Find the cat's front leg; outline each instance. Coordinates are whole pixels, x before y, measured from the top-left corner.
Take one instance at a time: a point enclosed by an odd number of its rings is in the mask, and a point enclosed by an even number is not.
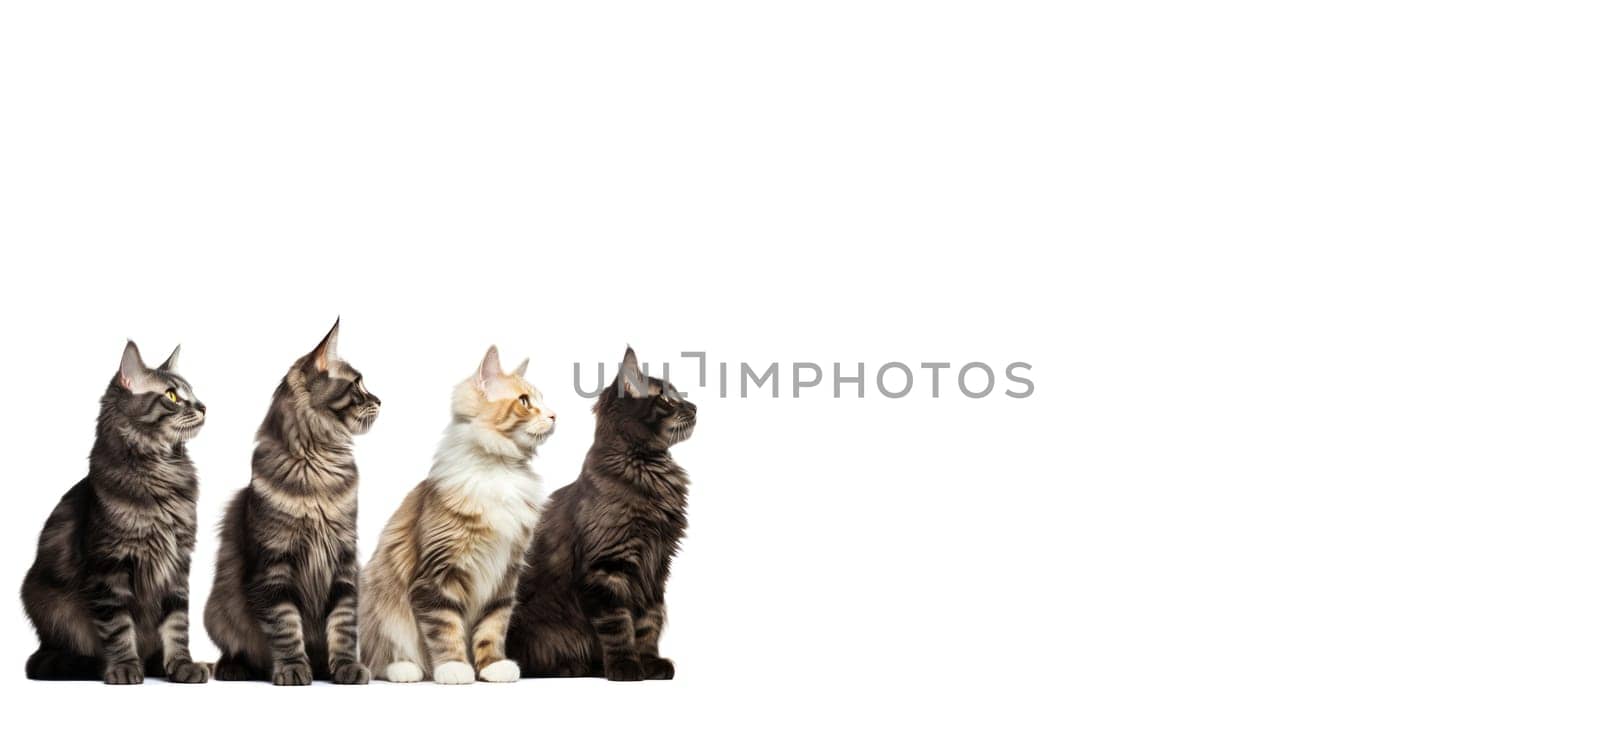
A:
[[[658,603],[644,611],[642,616],[634,618],[634,635],[645,679],[671,680],[675,675],[675,668],[671,660],[659,656],[658,644],[661,631],[665,624],[665,603]]]
[[[515,565],[503,579],[497,595],[485,606],[473,631],[473,656],[479,679],[489,682],[514,682],[521,678],[520,666],[514,661],[506,658],[505,649],[506,633],[514,606],[514,593],[517,569]]]
[[[432,668],[433,680],[440,684],[470,684],[476,679],[472,665],[467,662],[466,635],[464,616],[466,609],[462,598],[453,586],[443,583],[449,576],[442,576],[438,579],[419,579],[409,592],[416,622],[423,634]]]
[[[330,673],[335,684],[367,684],[371,677],[370,669],[359,662],[357,646],[357,581],[360,573],[356,563],[354,544],[351,544],[342,557],[334,582],[330,590],[326,634],[328,648]]]
[[[91,572],[89,591],[89,607],[99,645],[100,654],[104,662],[103,681],[107,684],[141,684],[144,678],[144,669],[138,654],[136,630],[129,606],[133,591],[128,570],[118,561],[109,561]]]
[[[162,642],[162,668],[169,682],[194,684],[207,682],[211,675],[209,665],[193,663],[188,646],[188,636],[189,626],[187,588],[186,583],[181,589],[173,592],[163,599],[158,631]]]
[[[627,605],[633,588],[631,581],[623,571],[630,565],[614,561],[603,561],[590,567],[584,577],[580,594],[580,603],[601,645],[604,676],[611,681],[638,681],[645,678],[635,637],[636,628],[632,612]]]
[[[266,561],[261,573],[249,584],[246,596],[252,612],[268,642],[271,658],[271,681],[276,685],[311,685],[312,672],[305,648],[302,615],[294,597],[291,561],[285,555]]]

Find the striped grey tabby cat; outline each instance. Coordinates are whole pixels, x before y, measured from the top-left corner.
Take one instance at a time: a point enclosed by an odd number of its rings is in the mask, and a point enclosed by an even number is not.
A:
[[[215,668],[218,680],[270,679],[275,685],[308,685],[314,677],[344,684],[366,684],[371,674],[357,659],[357,470],[352,452],[352,436],[368,431],[378,415],[380,400],[365,388],[361,374],[337,356],[338,325],[337,321],[320,345],[294,363],[278,387],[256,438],[251,483],[232,500],[224,517],[214,585],[205,610],[205,628],[223,653]]]
[[[191,554],[195,543],[197,478],[184,444],[203,426],[205,408],[176,370],[177,350],[156,369],[145,367],[135,343],[127,342],[119,369],[103,394],[88,475],[62,497],[41,531],[36,558],[21,588],[24,609],[37,630],[41,646],[26,662],[26,676],[38,680],[102,680],[109,684],[140,684],[147,674],[182,683],[203,683],[209,676],[206,666],[192,662],[188,646],[188,584]]]

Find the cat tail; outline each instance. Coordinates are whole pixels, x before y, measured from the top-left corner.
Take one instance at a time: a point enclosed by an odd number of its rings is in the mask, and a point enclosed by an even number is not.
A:
[[[26,675],[28,679],[50,681],[83,680],[97,680],[102,678],[103,665],[97,656],[89,656],[58,649],[41,648],[28,658],[26,665]]]

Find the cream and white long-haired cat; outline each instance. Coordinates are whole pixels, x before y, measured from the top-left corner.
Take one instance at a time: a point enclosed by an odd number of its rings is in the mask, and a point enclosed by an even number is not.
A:
[[[374,557],[363,573],[359,606],[362,660],[378,677],[395,682],[414,682],[430,675],[436,683],[507,682],[521,677],[517,662],[505,658],[504,642],[523,556],[546,497],[529,463],[537,448],[554,430],[555,414],[544,405],[540,392],[524,380],[527,361],[509,374],[502,370],[496,347],[490,347],[476,374],[456,387],[452,404],[453,420],[440,442],[430,473],[405,499],[385,528]]]

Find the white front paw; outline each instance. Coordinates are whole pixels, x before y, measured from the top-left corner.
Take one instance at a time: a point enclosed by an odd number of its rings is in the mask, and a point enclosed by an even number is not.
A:
[[[505,659],[489,664],[480,671],[479,678],[489,682],[514,682],[519,680],[521,676],[519,666],[514,660]]]
[[[389,664],[385,669],[385,679],[391,682],[402,683],[419,682],[423,676],[423,671],[416,663],[401,661]]]
[[[469,684],[475,681],[474,671],[471,665],[461,661],[450,661],[435,665],[433,672],[433,680],[439,684]]]

